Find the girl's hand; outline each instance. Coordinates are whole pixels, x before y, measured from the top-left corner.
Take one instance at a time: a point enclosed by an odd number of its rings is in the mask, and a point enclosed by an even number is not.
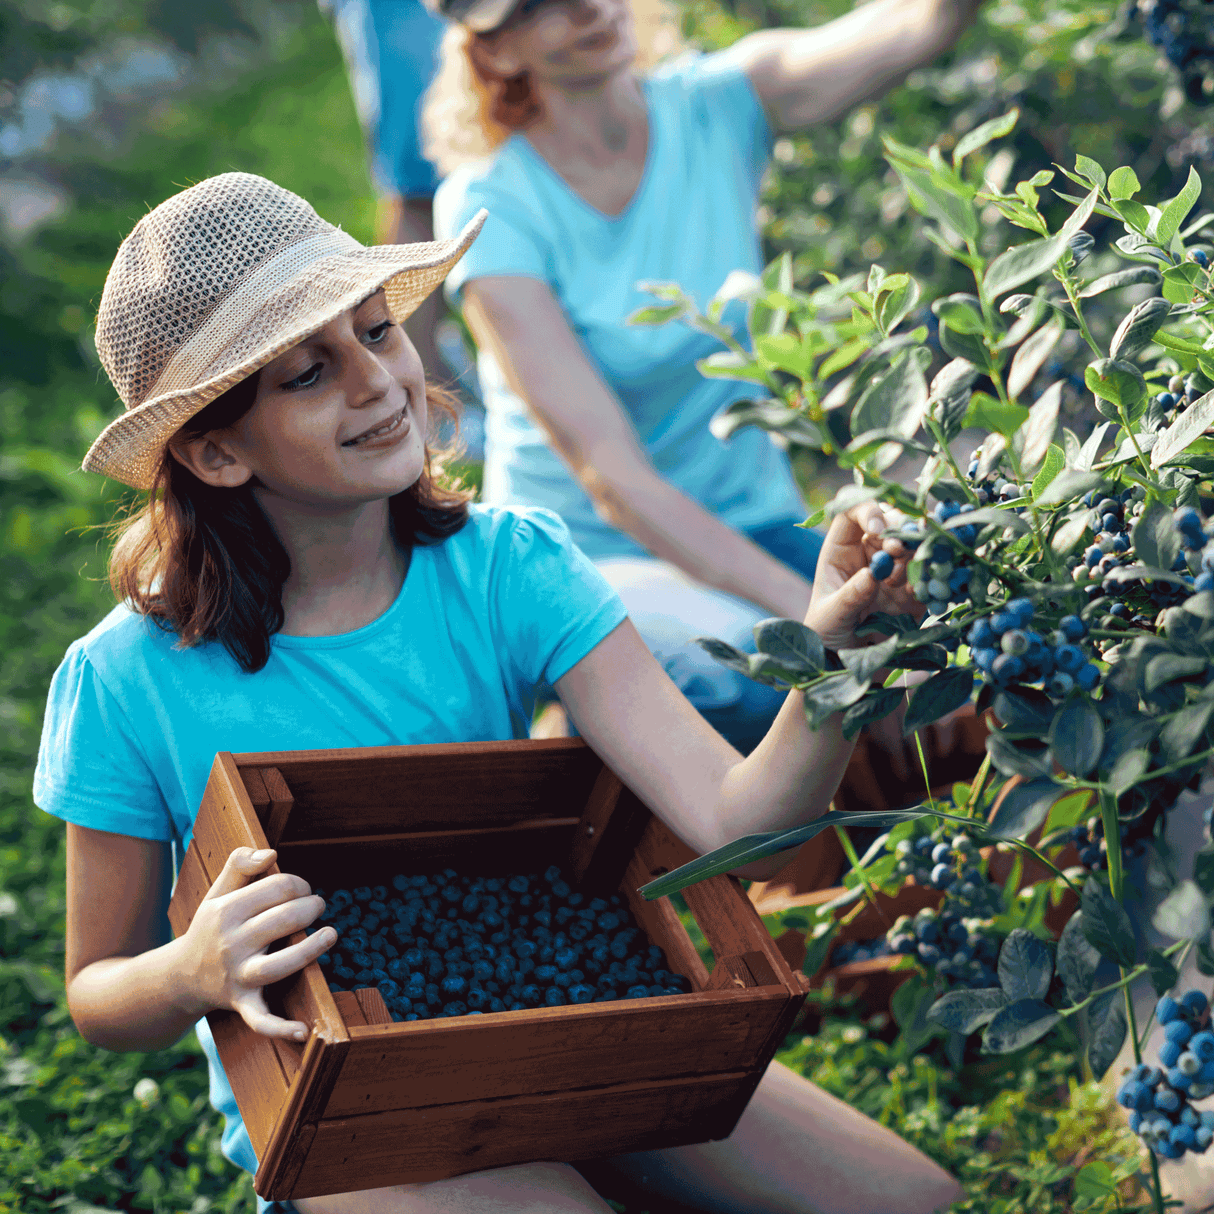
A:
[[[816,631],[828,649],[853,648],[865,643],[855,639],[854,630],[863,619],[878,610],[893,614],[910,613],[920,618],[926,609],[914,599],[907,582],[906,565],[911,555],[899,540],[880,538],[893,521],[879,504],[867,503],[838,516],[833,520],[818,560],[811,600],[805,623]],[[868,569],[873,556],[882,549],[895,559],[894,573],[882,581],[876,580]]]
[[[285,1020],[270,1013],[261,988],[291,975],[316,959],[336,941],[337,932],[329,926],[314,933],[305,940],[268,954],[269,945],[310,925],[324,909],[324,899],[312,894],[310,887],[301,877],[283,873],[253,880],[275,861],[275,851],[238,848],[231,853],[224,867],[201,902],[187,932],[196,964],[193,976],[196,991],[208,1007],[236,1010],[251,1029],[266,1036],[305,1041],[310,1027],[302,1022]]]

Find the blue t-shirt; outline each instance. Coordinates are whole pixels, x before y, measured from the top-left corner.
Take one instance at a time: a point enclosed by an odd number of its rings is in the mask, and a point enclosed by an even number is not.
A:
[[[267,666],[246,675],[220,644],[178,648],[175,636],[121,605],[70,648],[52,680],[34,783],[34,801],[44,811],[78,825],[150,840],[172,841],[179,866],[216,752],[279,751],[525,738],[539,684],[556,682],[622,622],[626,613],[617,595],[574,545],[560,520],[544,510],[472,506],[466,526],[437,545],[414,547],[404,586],[387,613],[351,633],[322,637],[274,636]],[[197,1029],[210,1064],[212,1101],[228,1120],[222,1145],[228,1158],[253,1172],[256,1160],[204,1020]]]
[[[722,348],[716,340],[679,322],[656,328],[627,325],[626,318],[636,309],[659,302],[636,286],[641,281],[677,281],[704,306],[734,269],[759,274],[763,264],[755,217],[760,182],[772,140],[763,109],[736,58],[729,53],[688,54],[643,82],[649,117],[649,146],[642,180],[629,206],[617,217],[608,217],[580,198],[517,132],[485,161],[459,167],[440,186],[435,198],[436,234],[450,237],[482,206],[490,212],[482,234],[445,280],[452,299],[473,278],[512,274],[545,281],[560,302],[588,357],[617,396],[657,472],[738,531],[801,520],[806,512],[786,456],[758,429],[745,429],[724,444],[710,434],[709,423],[726,405],[756,393],[754,386],[701,376],[695,361]],[[485,499],[550,507],[564,518],[579,546],[592,558],[641,555],[644,549],[599,516],[586,493],[551,447],[491,355],[481,352],[477,366],[486,406]],[[746,342],[744,305],[734,302],[722,318]]]

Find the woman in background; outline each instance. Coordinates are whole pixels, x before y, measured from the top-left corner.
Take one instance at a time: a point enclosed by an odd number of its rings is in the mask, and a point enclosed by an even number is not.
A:
[[[808,514],[785,454],[755,428],[722,443],[709,432],[710,419],[748,389],[699,374],[695,361],[719,348],[713,339],[682,325],[629,327],[625,318],[653,300],[637,283],[675,280],[704,304],[735,269],[757,274],[764,267],[754,211],[775,135],[835,119],[947,49],[972,20],[979,0],[878,0],[818,29],[771,29],[748,35],[724,52],[685,55],[647,72],[659,51],[675,41],[650,10],[637,21],[626,0],[438,0],[440,11],[456,23],[443,40],[440,71],[425,101],[426,149],[446,178],[435,197],[436,232],[449,237],[483,206],[490,211],[484,237],[447,279],[481,350],[478,368],[487,409],[485,500],[553,508],[621,596],[645,641],[693,704],[743,752],[763,737],[783,698],[780,694],[716,665],[690,638],[708,634],[751,649],[750,630],[761,617],[803,617],[822,539],[794,525]],[[735,301],[722,317],[745,340],[745,306]]]

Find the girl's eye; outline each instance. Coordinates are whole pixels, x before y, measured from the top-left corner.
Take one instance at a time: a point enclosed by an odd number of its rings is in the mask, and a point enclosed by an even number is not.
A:
[[[282,384],[283,389],[292,390],[306,388],[313,386],[318,382],[321,372],[322,364],[318,362],[309,367],[305,372],[293,379]]]
[[[366,335],[371,344],[376,344],[383,340],[391,329],[395,327],[395,323],[389,320],[380,323],[368,329]]]

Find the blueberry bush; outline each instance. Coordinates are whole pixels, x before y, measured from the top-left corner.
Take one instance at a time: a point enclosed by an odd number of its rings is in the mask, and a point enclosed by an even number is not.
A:
[[[1214,754],[1214,513],[1214,436],[1214,291],[1208,245],[1214,217],[1197,209],[1203,184],[1194,169],[1176,195],[1150,203],[1130,166],[1107,171],[1086,155],[1003,189],[982,175],[1018,119],[1015,110],[978,126],[951,149],[921,151],[886,137],[887,160],[942,251],[969,275],[969,289],[928,300],[915,277],[880,267],[798,288],[787,253],[759,278],[734,275],[702,310],[675,284],[648,284],[657,302],[633,316],[634,324],[687,323],[718,338],[724,348],[701,361],[702,373],[758,386],[713,423],[720,437],[751,424],[836,459],[854,478],[806,523],[811,526],[868,500],[889,506],[920,613],[869,616],[860,647],[832,652],[801,622],[769,619],[756,626],[754,655],[708,638],[701,642],[717,660],[765,684],[801,689],[811,729],[838,713],[847,736],[901,708],[908,734],[971,702],[995,717],[982,770],[952,798],[892,813],[831,813],[796,831],[746,837],[645,887],[650,897],[789,848],[842,821],[887,831],[864,858],[849,897],[911,881],[946,890],[942,908],[896,925],[888,942],[926,975],[924,1017],[989,1054],[1012,1053],[1057,1031],[1079,1039],[1089,1075],[1102,1076],[1129,1036],[1142,1063],[1129,983],[1146,974],[1162,996],[1178,982],[1178,962],[1194,952],[1200,973],[1213,976],[1214,845],[1206,844],[1190,877],[1154,862],[1152,881],[1168,883],[1151,925],[1174,943],[1146,949],[1126,873],[1165,854],[1166,819],[1183,789],[1197,788]],[[1133,1089],[1151,1165],[1210,1145],[1187,1101],[1206,1098],[1204,995],[1159,1004],[1176,1044],[1197,1043],[1161,1076],[1143,1071],[1134,1082],[1163,1101],[1145,1114]],[[1039,896],[990,885],[975,857],[979,846],[1012,848],[1051,873]],[[1079,387],[1051,368],[1050,353],[1071,332],[1087,352]],[[1069,893],[1076,906],[1054,948],[1043,922],[1044,906]],[[1087,318],[1093,300],[1118,313],[1112,332],[1098,340]],[[890,467],[908,452],[921,462],[917,476],[892,477]],[[964,429],[984,436],[968,458],[954,453]],[[1102,219],[1115,269],[1086,229]],[[1047,188],[1066,213],[1055,227],[1042,211]],[[1067,842],[1079,847],[1079,863],[1063,870],[1055,863]],[[925,305],[937,319],[938,352],[919,318]],[[887,578],[893,561],[879,553],[870,570]]]

